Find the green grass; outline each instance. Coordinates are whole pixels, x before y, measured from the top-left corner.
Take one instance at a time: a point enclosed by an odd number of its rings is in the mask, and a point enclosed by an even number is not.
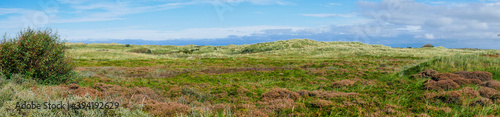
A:
[[[146,87],[154,90],[160,97],[156,101],[165,102],[174,102],[191,107],[189,111],[176,114],[176,116],[236,116],[247,115],[290,116],[294,115],[299,116],[412,116],[423,114],[431,116],[467,116],[500,115],[499,102],[486,106],[474,106],[458,104],[450,104],[434,99],[425,99],[426,93],[440,93],[435,91],[421,90],[426,79],[409,79],[411,75],[427,69],[433,69],[443,73],[453,73],[459,71],[487,71],[492,73],[495,80],[500,80],[500,58],[482,56],[500,54],[500,50],[450,49],[441,47],[429,48],[393,48],[381,45],[372,45],[355,42],[319,42],[311,40],[295,39],[291,40],[246,45],[206,46],[187,45],[183,46],[134,45],[129,47],[119,44],[97,44],[67,43],[68,48],[67,53],[73,60],[78,68],[74,71],[80,75],[75,81],[81,86],[90,87],[97,83],[113,84],[119,86],[131,88],[138,87]],[[293,107],[289,108],[261,100],[261,95],[276,88],[283,88],[295,92],[304,90],[319,93],[318,96],[307,96],[293,101]],[[346,79],[357,81],[354,85],[336,88],[332,87],[332,83]],[[326,100],[333,103],[320,109],[312,105],[319,100]],[[137,53],[132,50],[142,48],[150,49],[152,53]],[[358,93],[355,97],[339,95],[343,93]],[[480,86],[470,86],[476,89]],[[149,112],[148,108],[142,110]]]

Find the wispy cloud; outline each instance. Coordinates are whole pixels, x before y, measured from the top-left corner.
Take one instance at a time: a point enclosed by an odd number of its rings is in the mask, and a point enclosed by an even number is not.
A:
[[[74,11],[69,14],[77,14],[82,17],[73,18],[65,19],[63,18],[55,20],[54,24],[55,23],[60,23],[79,22],[100,21],[119,20],[123,20],[122,16],[141,13],[149,12],[160,11],[178,8],[198,3],[197,2],[193,2],[171,3],[166,3],[158,5],[151,6],[147,6],[135,5],[137,3],[129,2],[113,2],[109,3],[98,3],[88,4],[82,5],[83,4],[71,5],[70,6]],[[100,11],[94,11],[96,10],[102,10]]]
[[[23,9],[19,8],[0,8],[0,15],[15,14],[24,14],[30,12],[32,12],[32,10]]]
[[[343,4],[340,3],[328,3],[329,6],[339,6]]]
[[[231,4],[238,4],[246,2],[258,5],[270,5],[274,4],[283,5],[293,5],[293,3],[288,1],[282,0],[207,0],[210,1],[221,2]]]
[[[140,29],[136,27],[127,27],[117,28],[101,29],[89,30],[67,29],[60,29],[60,34],[64,36],[71,37],[67,40],[74,40],[97,39],[137,39],[158,40],[181,39],[205,39],[224,38],[230,35],[237,36],[244,36],[248,35],[264,33],[263,31],[267,30],[276,29],[285,29],[294,31],[304,29],[307,27],[274,26],[267,26],[263,25],[261,26],[246,26],[236,27],[214,28],[192,28],[181,30],[176,31],[166,30],[150,30]],[[93,35],[87,35],[91,33]]]
[[[316,17],[353,17],[356,15],[348,14],[299,14],[303,16]]]
[[[497,22],[500,20],[500,4],[492,3],[455,3],[451,6],[447,5],[433,5],[407,0],[400,1],[396,0],[385,0],[380,3],[362,1],[357,4],[363,9],[361,13],[365,17],[375,20],[378,24],[384,23],[388,26],[400,27],[413,26],[417,26],[421,27],[421,32],[414,32],[413,34],[419,37],[430,39],[447,39],[451,40],[466,39],[499,39],[496,35],[497,31],[500,30],[500,23]],[[380,27],[386,29],[391,27]]]

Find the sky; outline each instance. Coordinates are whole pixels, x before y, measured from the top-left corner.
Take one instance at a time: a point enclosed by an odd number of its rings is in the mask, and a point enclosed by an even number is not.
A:
[[[27,27],[38,28],[54,28],[62,38],[70,42],[116,42],[133,44],[139,40],[148,44],[158,44],[167,45],[171,42],[177,44],[219,45],[238,44],[248,44],[288,39],[303,38],[321,41],[357,41],[370,44],[380,44],[395,47],[419,47],[428,43],[449,48],[469,48],[500,49],[500,0],[362,0],[358,1],[354,0],[0,0],[0,32],[4,32],[8,37],[14,37],[20,31]]]

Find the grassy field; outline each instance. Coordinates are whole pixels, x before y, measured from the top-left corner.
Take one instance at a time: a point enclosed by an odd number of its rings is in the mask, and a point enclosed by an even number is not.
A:
[[[449,88],[442,90],[430,90],[424,88],[430,77],[418,78],[411,78],[411,76],[425,70],[433,69],[441,73],[453,73],[461,71],[483,71],[490,72],[493,80],[500,80],[500,50],[460,49],[448,49],[443,47],[425,48],[393,48],[381,45],[372,45],[355,42],[320,42],[304,39],[289,40],[246,45],[210,46],[187,45],[182,46],[99,44],[67,43],[68,48],[67,53],[76,65],[75,78],[68,85],[50,86],[40,85],[19,79],[1,79],[0,85],[1,111],[5,116],[20,113],[27,115],[75,115],[166,116],[387,116],[485,116],[489,115],[500,116],[500,94],[498,89],[492,85],[485,85],[486,81],[476,84],[468,83],[455,88]],[[78,112],[70,111],[30,110],[22,111],[12,109],[16,102],[23,101],[61,101],[59,100],[116,101],[121,103],[120,109],[86,111]],[[493,94],[485,93],[486,89]]]

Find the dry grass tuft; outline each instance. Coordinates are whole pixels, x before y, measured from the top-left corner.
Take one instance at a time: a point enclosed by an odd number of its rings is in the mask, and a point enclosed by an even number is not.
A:
[[[452,103],[461,104],[463,101],[463,99],[461,99],[462,94],[458,92],[452,91],[454,92],[448,92],[443,95],[440,95],[436,97],[435,98],[439,99],[444,102],[448,103]]]
[[[146,96],[152,99],[156,99],[156,100],[160,98],[160,96],[151,89],[146,87],[136,87],[132,89],[132,90],[135,96],[136,95],[141,94]]]
[[[175,102],[166,103],[160,102],[153,100],[148,100],[144,102],[144,111],[145,111],[153,115],[154,116],[175,116],[175,115],[180,113],[184,113],[188,112],[191,108],[188,106],[184,104],[180,104]]]
[[[296,106],[296,104],[293,99],[286,98],[282,98],[280,99],[276,99],[270,100],[259,102],[257,103],[261,105],[262,105],[261,109],[270,111],[274,111],[279,112],[289,109],[291,109]]]
[[[358,93],[349,93],[334,91],[321,91],[319,97],[319,98],[327,100],[334,98],[340,97],[353,98],[358,96],[360,94]]]
[[[460,75],[468,79],[478,79],[482,81],[487,81],[492,80],[492,74],[489,72],[480,71],[470,72],[465,71],[461,71],[456,73],[454,73]]]
[[[269,115],[258,109],[256,107],[254,104],[237,104],[239,105],[235,105],[235,109],[244,110],[248,110],[246,111],[236,111],[234,114],[235,116],[240,117],[268,117]]]
[[[432,70],[428,70],[422,71],[418,74],[412,75],[411,78],[424,78],[431,77],[436,74],[438,74],[438,71],[434,70],[430,69]]]
[[[302,91],[297,91],[297,93],[301,96],[306,98],[309,97],[320,97],[323,92],[324,91],[317,91],[319,90],[312,91],[304,90],[300,90]]]
[[[479,99],[473,103],[471,103],[472,106],[477,105],[486,106],[494,104],[493,103],[490,99],[482,97],[482,98]]]
[[[481,56],[489,57],[494,58],[500,58],[500,54],[482,54]]]
[[[82,97],[88,94],[90,96],[94,98],[100,97],[102,96],[102,92],[98,91],[95,89],[94,89],[87,87],[83,87],[85,88],[79,88],[71,91],[74,93],[74,94]]]
[[[452,79],[453,81],[454,82],[461,86],[469,84],[471,84],[471,81],[468,79],[463,78],[459,77],[458,78],[454,78]]]
[[[110,85],[101,83],[97,83],[95,84],[94,84],[93,88],[98,90],[102,92],[103,92],[103,97],[111,99],[118,99],[126,97],[130,97],[133,95],[129,93],[133,92],[132,91],[131,89],[124,87],[123,87],[116,85]]]
[[[334,98],[340,97],[353,98],[358,96],[360,94],[358,93],[349,93],[334,91],[321,91],[317,90],[313,91],[301,90],[302,91],[297,91],[298,94],[303,97],[314,97],[322,99],[327,100]]]
[[[499,99],[500,99],[500,91],[496,90],[492,88],[486,87],[482,87],[478,90],[480,94],[483,97],[488,98],[494,101],[495,101]]]
[[[316,78],[316,80],[329,81],[329,79],[323,77],[320,77]]]
[[[79,87],[79,85],[77,84],[70,84],[66,86],[69,87],[67,88],[74,90],[74,89],[78,89]]]
[[[282,88],[276,88],[271,91],[265,93],[261,95],[261,99],[264,101],[270,101],[276,99],[289,99],[296,100],[301,96],[298,93],[290,91],[286,89]]]
[[[455,91],[460,93],[464,96],[470,98],[475,98],[480,96],[480,93],[472,88],[473,87],[466,87],[460,90],[457,91]]]
[[[478,85],[482,83],[481,80],[477,79],[467,79],[472,83],[470,84],[474,84]]]
[[[440,73],[436,74],[432,76],[432,80],[438,81],[445,80],[450,80],[458,78],[461,78],[461,76],[456,74],[448,73]]]
[[[428,90],[434,90],[438,91],[442,90],[457,89],[461,86],[467,85],[470,84],[481,84],[481,81],[488,79],[491,79],[491,73],[487,72],[478,71],[474,72],[466,72],[462,71],[454,74],[450,73],[441,73],[435,74],[432,76],[432,80],[428,80],[424,85],[423,89]],[[500,82],[490,81],[486,83],[483,83],[483,86],[489,85],[488,86],[500,88]]]
[[[337,81],[332,84],[332,87],[335,88],[346,87],[354,85],[357,81],[353,80],[346,79],[346,80]]]
[[[319,99],[321,100],[317,100],[311,103],[312,106],[318,108],[324,108],[333,104],[331,101],[325,100]]]
[[[500,82],[495,80],[489,80],[491,81],[487,81],[481,84],[481,86],[489,87],[495,89],[500,90]]]
[[[440,81],[428,80],[424,85],[423,89],[428,90],[436,90],[436,91],[452,89],[456,89],[460,87],[460,85],[459,85],[452,80],[442,80]]]
[[[453,110],[451,108],[447,107],[441,107],[427,106],[426,108],[429,110],[437,111],[441,111],[447,113],[449,113]]]
[[[418,117],[432,117],[424,113],[422,113],[418,115],[415,116]]]
[[[485,106],[492,105],[495,100],[499,99],[498,93],[499,95],[500,93],[499,91],[486,87],[481,87],[478,91],[473,89],[472,87],[466,87],[460,90],[446,92],[434,93],[426,93],[425,96],[426,99],[437,99],[442,101],[443,102],[448,103],[452,103],[466,105],[474,106],[477,105]]]
[[[143,110],[154,116],[175,116],[176,114],[189,112],[191,108],[187,105],[174,102],[167,102],[163,101],[157,93],[153,90],[147,87],[138,87],[132,88],[122,87],[117,85],[113,85],[98,83],[92,87],[102,92],[102,97],[109,99],[115,100],[120,102],[124,107],[136,109],[141,105],[144,107]],[[78,89],[86,89],[79,87]]]

